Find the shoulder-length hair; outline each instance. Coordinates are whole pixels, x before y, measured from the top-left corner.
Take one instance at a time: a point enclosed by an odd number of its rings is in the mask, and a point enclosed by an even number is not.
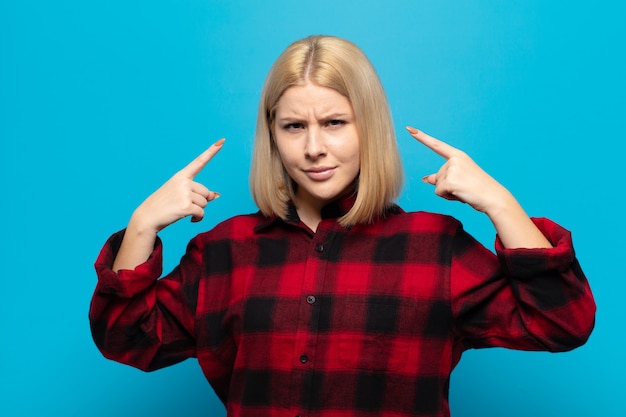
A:
[[[250,177],[252,195],[261,212],[268,216],[277,215],[285,220],[289,202],[294,201],[296,187],[284,168],[273,137],[274,122],[277,103],[284,92],[290,87],[309,83],[333,89],[348,98],[352,106],[360,142],[360,171],[356,185],[356,198],[352,208],[338,221],[346,227],[361,223],[368,223],[384,213],[400,195],[403,179],[403,172],[388,102],[378,75],[367,57],[356,45],[344,39],[328,36],[311,36],[293,43],[280,55],[271,68],[265,82],[260,99]]]

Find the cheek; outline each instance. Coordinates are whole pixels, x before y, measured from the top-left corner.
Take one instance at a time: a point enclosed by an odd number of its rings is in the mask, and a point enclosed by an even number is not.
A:
[[[358,133],[355,127],[349,136],[349,139],[345,143],[345,148],[344,153],[350,160],[352,164],[360,165],[360,141]]]
[[[284,147],[285,146],[279,147],[277,146],[278,153],[284,169],[288,172],[291,172],[296,164],[296,160],[294,157],[294,153]]]
[[[359,167],[360,165],[360,147],[358,145],[352,146],[344,150],[344,154],[346,159],[345,162],[350,164],[350,165]]]

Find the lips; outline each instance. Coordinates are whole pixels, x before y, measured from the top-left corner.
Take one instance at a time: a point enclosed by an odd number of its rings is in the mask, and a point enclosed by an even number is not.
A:
[[[312,180],[317,181],[323,181],[328,179],[332,177],[336,171],[336,167],[316,167],[304,170],[305,174]]]

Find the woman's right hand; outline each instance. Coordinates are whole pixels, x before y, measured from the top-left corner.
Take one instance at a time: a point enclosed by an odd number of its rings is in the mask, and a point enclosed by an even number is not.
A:
[[[225,139],[221,139],[212,145],[185,167],[174,175],[157,190],[141,203],[131,217],[121,245],[113,265],[113,270],[118,271],[122,269],[133,269],[138,265],[146,261],[152,252],[156,238],[158,232],[173,223],[189,215],[194,223],[204,219],[204,209],[209,202],[219,197],[218,193],[193,180],[222,147]]]
[[[209,202],[219,197],[219,193],[210,190],[201,184],[193,180],[222,147],[225,139],[220,139],[182,169],[175,174],[157,190],[144,201],[135,211],[131,220],[142,231],[156,233],[173,223],[189,215],[194,223],[204,219],[204,209]]]

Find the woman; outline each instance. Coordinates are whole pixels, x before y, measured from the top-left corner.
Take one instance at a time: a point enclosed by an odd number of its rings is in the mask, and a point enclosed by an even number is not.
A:
[[[161,279],[161,243],[156,233],[186,215],[199,222],[208,203],[220,195],[192,180],[225,143],[219,140],[143,202],[133,214],[127,228],[109,238],[96,263],[98,282],[90,312],[94,340],[106,357],[149,371],[195,356],[230,416],[449,416],[448,391],[450,373],[466,349],[496,346],[528,350],[566,351],[585,343],[593,327],[595,306],[588,284],[575,258],[570,233],[547,219],[530,219],[511,194],[460,151],[411,127],[406,129],[418,141],[447,159],[438,173],[424,177],[441,197],[465,202],[488,216],[497,230],[496,256],[475,241],[454,218],[425,212],[406,213],[394,203],[400,191],[402,175],[394,131],[385,94],[373,67],[356,45],[338,38],[317,35],[295,42],[284,51],[270,70],[261,96],[251,174],[251,189],[260,212],[235,217],[192,239],[178,267]]]

